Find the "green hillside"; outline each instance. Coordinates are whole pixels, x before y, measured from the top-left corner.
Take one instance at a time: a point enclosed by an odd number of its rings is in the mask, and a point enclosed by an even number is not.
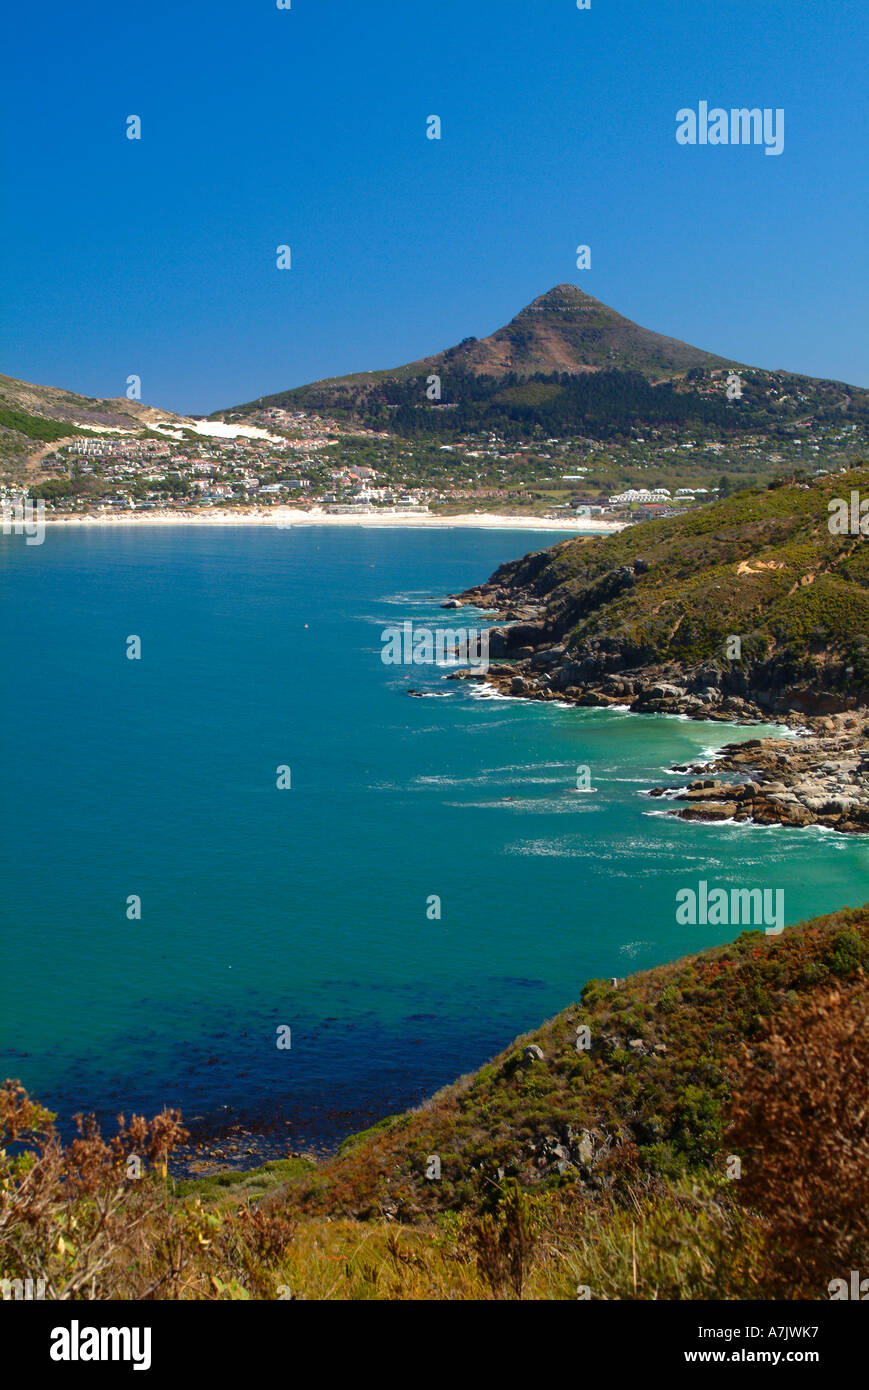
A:
[[[177,1185],[165,1177],[165,1162],[182,1135],[174,1115],[124,1122],[119,1137],[107,1144],[88,1124],[66,1153],[53,1141],[49,1118],[10,1083],[0,1091],[0,1139],[28,1139],[37,1157],[0,1157],[0,1267],[5,1277],[45,1277],[54,1297],[569,1299],[828,1298],[828,1283],[869,1260],[869,1114],[865,1102],[865,1071],[869,1061],[869,909],[839,911],[772,936],[751,930],[730,943],[618,981],[589,981],[573,1005],[416,1109],[345,1142],[339,1155],[318,1167],[297,1160]],[[130,1146],[147,1162],[141,1180],[129,1182]]]
[[[0,374],[0,476],[5,472],[22,477],[19,471],[30,459],[39,457],[39,446],[78,436],[98,437],[106,428],[143,434],[149,422],[156,420],[166,424],[174,423],[177,417],[125,397],[112,399],[91,398],[59,388],[35,384]]]
[[[818,988],[853,978],[869,957],[869,913],[837,913],[772,937],[750,930],[729,944],[618,981],[591,980],[583,986],[577,1003],[513,1044],[478,1072],[450,1086],[415,1113],[398,1116],[343,1144],[339,1158],[323,1166],[300,1190],[309,1208],[373,1217],[386,1210],[398,1220],[415,1221],[437,1210],[485,1208],[493,1183],[513,1178],[525,1187],[608,1192],[630,1178],[676,1180],[700,1170],[723,1173],[729,1103],[745,1062],[741,1047],[756,1048],[774,1018]],[[440,1155],[441,1181],[426,1180],[426,1158]],[[578,1051],[578,1032],[588,1028],[589,1047]]]
[[[766,709],[844,709],[869,702],[869,554],[863,534],[831,535],[829,503],[834,499],[869,498],[869,471],[860,469],[810,482],[744,491],[687,515],[645,522],[603,540],[570,540],[501,567],[489,582],[464,597],[508,615],[520,607],[526,620],[492,636],[492,653],[519,659],[516,670],[547,675],[553,690],[600,688],[636,673],[668,675],[696,698],[709,687],[744,696]],[[739,657],[728,655],[729,640],[739,637]]]

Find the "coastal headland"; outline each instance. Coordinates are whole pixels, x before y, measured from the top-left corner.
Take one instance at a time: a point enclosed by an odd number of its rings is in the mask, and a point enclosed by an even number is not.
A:
[[[489,671],[457,671],[453,679],[486,680],[504,695],[588,707],[622,707],[639,714],[666,714],[720,723],[785,724],[796,737],[753,740],[726,748],[714,762],[675,769],[695,775],[686,788],[653,787],[649,794],[686,803],[672,811],[685,819],[748,821],[860,833],[869,832],[869,606],[862,533],[839,535],[827,524],[843,479],[827,478],[813,484],[749,490],[705,509],[702,515],[646,523],[608,541],[565,542],[501,567],[487,582],[447,601],[452,606],[470,605],[496,615],[489,637]]]

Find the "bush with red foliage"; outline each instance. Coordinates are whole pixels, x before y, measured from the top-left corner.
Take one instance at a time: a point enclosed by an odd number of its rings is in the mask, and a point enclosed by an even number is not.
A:
[[[737,1186],[741,1200],[756,1209],[768,1222],[773,1292],[781,1296],[827,1298],[829,1280],[848,1277],[854,1268],[869,1277],[869,984],[861,974],[852,985],[816,994],[779,1017],[751,1061],[746,1049],[746,1068],[730,1107],[734,1119],[727,1140],[743,1161],[742,1176]]]

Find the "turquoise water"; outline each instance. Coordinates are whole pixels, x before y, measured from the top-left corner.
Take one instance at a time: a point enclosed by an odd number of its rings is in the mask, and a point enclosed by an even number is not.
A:
[[[63,1115],[82,1108],[106,1117],[173,1104],[205,1127],[233,1120],[264,1128],[273,1120],[295,1145],[323,1143],[426,1096],[574,999],[589,976],[625,974],[736,935],[738,929],[676,925],[675,892],[705,877],[712,885],[784,888],[786,921],[866,900],[869,844],[830,833],[684,823],[663,817],[641,790],[666,779],[665,768],[754,730],[489,698],[431,668],[384,666],[379,633],[390,623],[460,622],[438,607],[444,594],[485,578],[500,563],[557,538],[518,531],[138,527],[50,529],[41,548],[2,538],[3,974],[0,997],[2,1069]],[[576,766],[589,765],[593,792],[576,791]],[[142,660],[125,659],[126,637],[142,639]],[[142,897],[141,922],[125,916],[131,894]],[[291,790],[274,785],[280,764],[291,766]],[[275,1047],[280,1025],[292,1029],[290,1050]],[[427,899],[441,897],[441,920],[427,917]],[[408,699],[412,685],[445,698]]]

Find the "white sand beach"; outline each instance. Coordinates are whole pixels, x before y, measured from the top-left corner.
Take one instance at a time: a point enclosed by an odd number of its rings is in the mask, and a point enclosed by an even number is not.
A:
[[[206,509],[119,513],[115,510],[97,511],[86,514],[45,516],[45,524],[68,526],[195,525],[233,525],[268,524],[284,530],[297,526],[332,525],[336,526],[469,528],[551,531],[563,531],[570,534],[604,534],[623,530],[625,523],[586,518],[570,521],[529,516],[513,516],[479,512],[454,515],[441,515],[429,513],[395,513],[333,514],[315,509],[305,510],[276,506],[267,508],[235,509],[210,508]]]

